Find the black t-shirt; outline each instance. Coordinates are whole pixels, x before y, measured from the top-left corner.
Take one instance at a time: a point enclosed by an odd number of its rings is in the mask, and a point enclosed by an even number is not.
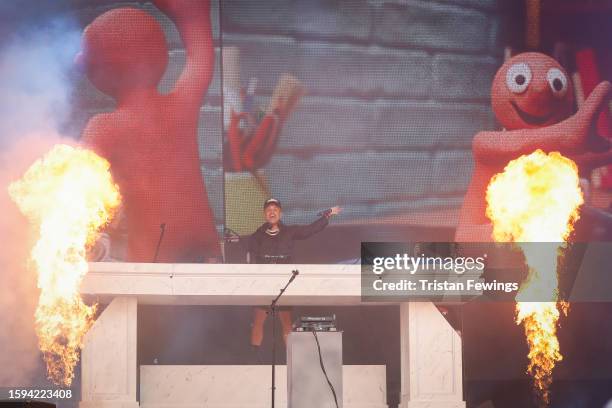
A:
[[[328,224],[328,218],[324,216],[309,225],[286,225],[279,222],[279,230],[277,234],[271,235],[266,232],[269,226],[266,222],[256,230],[249,238],[249,251],[251,258],[251,263],[290,263],[293,253],[294,241],[297,240],[305,239],[325,228]]]

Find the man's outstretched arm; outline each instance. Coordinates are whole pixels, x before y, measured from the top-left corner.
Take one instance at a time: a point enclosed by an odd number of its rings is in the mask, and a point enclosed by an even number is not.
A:
[[[329,220],[332,216],[340,213],[342,209],[336,205],[330,209],[322,216],[318,219],[312,223],[308,225],[298,226],[293,226],[293,238],[298,240],[305,239],[322,230],[329,224]]]

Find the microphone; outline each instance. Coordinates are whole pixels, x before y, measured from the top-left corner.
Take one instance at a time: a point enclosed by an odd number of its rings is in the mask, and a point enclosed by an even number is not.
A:
[[[331,214],[332,210],[330,207],[329,209],[327,209],[316,214],[320,217],[323,216],[327,217]]]
[[[166,223],[163,223],[159,225],[161,230],[159,240],[156,249],[155,254],[153,259],[153,263],[156,263],[157,261],[158,256],[160,247],[164,236],[165,231]]]
[[[292,275],[289,281],[290,284],[297,276],[298,274],[299,276],[299,271],[297,269],[292,271]]]

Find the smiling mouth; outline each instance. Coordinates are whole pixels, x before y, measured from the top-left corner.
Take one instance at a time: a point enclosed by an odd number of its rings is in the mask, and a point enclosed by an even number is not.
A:
[[[552,112],[546,115],[540,116],[533,115],[523,111],[518,106],[515,102],[511,102],[511,104],[521,119],[526,123],[532,125],[542,125],[548,122],[552,116]]]

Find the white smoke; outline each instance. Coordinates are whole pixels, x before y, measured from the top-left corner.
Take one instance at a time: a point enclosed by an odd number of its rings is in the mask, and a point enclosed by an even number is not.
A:
[[[73,70],[73,60],[80,47],[80,30],[74,25],[65,20],[58,19],[51,22],[45,27],[37,27],[32,31],[20,30],[0,52],[0,87],[2,91],[0,99],[0,138],[5,146],[29,133],[57,132],[69,117],[71,108],[70,103],[72,84],[70,74]]]
[[[0,51],[0,261],[0,387],[33,385],[39,382],[44,369],[34,330],[34,312],[38,296],[35,273],[27,265],[28,254],[34,239],[27,223],[9,197],[7,189],[10,182],[20,178],[28,167],[56,143],[65,142],[60,136],[60,130],[70,117],[72,88],[71,75],[74,57],[80,46],[80,29],[65,19],[57,19],[44,25],[31,25],[14,33]]]

